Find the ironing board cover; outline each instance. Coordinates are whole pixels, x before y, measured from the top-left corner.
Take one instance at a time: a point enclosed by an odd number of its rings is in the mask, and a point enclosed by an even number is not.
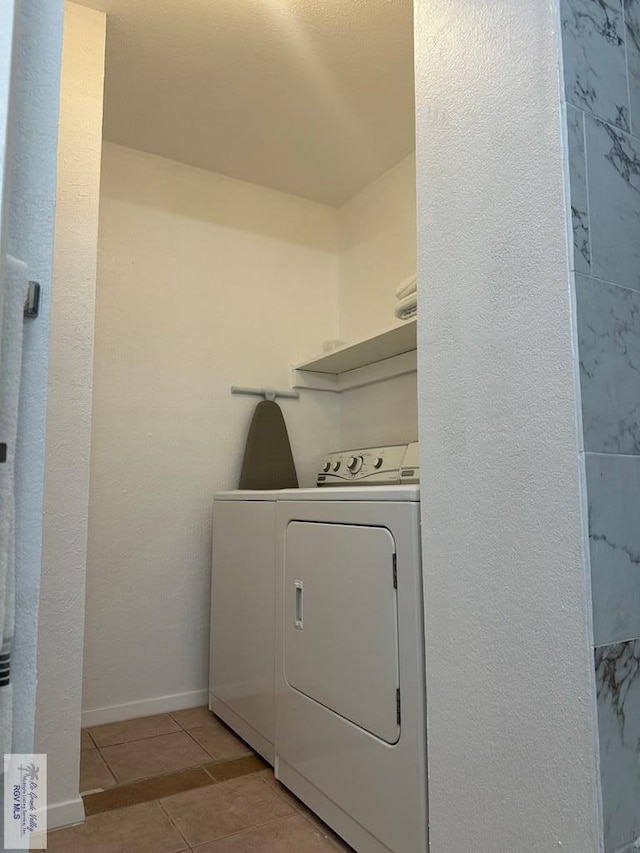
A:
[[[239,489],[263,490],[274,489],[298,488],[298,481],[287,430],[282,412],[278,404],[273,401],[265,400],[256,406],[249,429],[239,483]]]

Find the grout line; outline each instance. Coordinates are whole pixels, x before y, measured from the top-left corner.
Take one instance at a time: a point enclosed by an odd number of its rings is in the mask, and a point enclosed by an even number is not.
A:
[[[126,741],[115,744],[109,744],[95,747],[99,753],[118,784],[129,784],[130,782],[121,782],[118,780],[114,770],[110,766],[109,762],[103,752],[104,749],[108,749],[112,747],[128,746],[134,744],[144,741],[151,741],[172,734],[186,733],[191,737],[188,731],[184,730],[178,732],[168,732],[164,734],[144,737],[129,741]],[[193,738],[190,738],[202,749],[209,755],[211,754]],[[178,768],[179,770],[198,765],[188,765],[188,767]],[[160,774],[151,774],[154,775],[166,775],[164,773]],[[129,780],[132,782],[142,780]],[[166,771],[169,772],[179,772],[177,771]],[[142,777],[145,778],[152,778],[150,777]]]
[[[202,843],[204,846],[212,843],[237,837],[245,833],[259,829],[263,827],[289,820],[296,816],[296,814],[268,819],[262,822],[243,827],[242,829],[226,834]]]
[[[121,784],[118,780],[114,772],[105,758],[100,748],[96,744],[95,750],[104,763],[112,779],[114,784],[109,786],[108,788],[96,789],[102,791],[111,790]],[[93,792],[91,791],[79,791],[80,798]],[[82,757],[82,749],[81,751],[81,759]]]
[[[231,761],[249,757],[254,754],[256,754],[238,735],[221,721],[216,722],[220,722],[224,729],[227,730],[243,743],[247,746],[248,751],[246,755],[241,755],[233,757],[222,758],[215,755],[201,743],[200,743],[191,732],[204,727],[198,726],[194,727],[193,730],[184,730],[187,735],[193,740],[196,745],[206,753],[211,758],[213,762],[219,763],[227,761]]]
[[[161,803],[161,800],[158,799],[151,802],[155,802],[167,818],[170,824],[175,828],[178,833],[183,839],[186,845],[186,850],[191,850],[192,848],[190,843],[184,834],[177,825],[176,823],[168,813]]]
[[[212,774],[206,765],[202,765],[205,772],[212,780],[214,784],[220,784],[220,780],[216,779]],[[243,778],[241,777],[232,777],[235,778]],[[249,775],[251,774],[247,774],[245,775]]]
[[[217,758],[207,749],[193,736],[189,730],[184,730],[185,732],[197,746],[201,749],[214,761],[219,761],[222,759]]]
[[[640,460],[640,454],[626,454],[613,452],[592,451],[588,450],[583,452],[585,456],[594,456],[614,458],[626,458],[631,459]]]
[[[159,737],[165,737],[170,735],[182,733],[183,730],[180,728],[179,732],[174,730],[166,732],[160,734],[148,735],[128,740],[119,741],[115,743],[103,744],[99,747],[96,741],[92,739],[97,748],[103,749],[118,746],[122,746],[148,740],[152,740]],[[176,725],[180,726],[177,722]]]
[[[634,124],[632,114],[631,81],[630,83],[631,74],[629,58],[628,39],[629,35],[626,22],[626,4],[624,0],[621,4],[622,20],[622,36],[624,48],[625,60],[625,75],[628,104],[629,114],[628,112],[629,133],[633,136]]]
[[[640,639],[640,637],[631,637],[626,639],[611,641],[604,643],[600,643],[593,646],[594,651],[598,649],[605,648],[611,646],[618,645],[622,645],[634,642],[638,642]]]
[[[614,287],[621,288],[636,293],[640,293],[640,285],[635,287],[627,284],[623,284],[590,274],[584,273],[574,270],[575,274],[584,278],[590,279],[595,282],[608,285]]]
[[[120,782],[115,772],[107,760],[102,751],[101,747],[96,746],[97,751],[100,756],[105,764],[107,768],[116,785],[111,787],[116,787],[124,783]]]
[[[172,715],[175,713],[179,713],[177,712],[168,712],[167,715],[168,716],[179,726],[182,731],[188,731],[184,725],[177,719]]]
[[[565,99],[565,103],[583,112],[585,116],[608,126],[622,135],[629,137],[637,143],[640,142],[640,135],[637,135],[631,131],[625,130],[608,119],[606,119],[595,113],[589,110],[585,110],[583,106],[578,106],[571,101]]]

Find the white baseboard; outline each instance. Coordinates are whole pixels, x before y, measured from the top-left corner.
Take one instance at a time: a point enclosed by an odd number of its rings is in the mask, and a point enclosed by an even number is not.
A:
[[[207,689],[176,694],[94,709],[82,711],[82,728],[122,721],[135,718],[171,712],[208,704],[208,692]]]
[[[47,806],[47,820],[48,830],[52,830],[70,825],[83,823],[85,820],[85,813],[82,798]]]

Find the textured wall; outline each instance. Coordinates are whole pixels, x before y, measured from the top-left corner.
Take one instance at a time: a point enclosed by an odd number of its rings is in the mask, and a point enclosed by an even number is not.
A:
[[[229,396],[230,384],[289,387],[289,365],[321,351],[322,341],[338,337],[339,293],[346,296],[339,315],[346,327],[363,335],[392,325],[395,284],[415,269],[415,171],[412,157],[338,210],[106,143],[103,160],[86,628],[84,704],[85,720],[115,719],[153,711],[170,703],[200,702],[207,683],[211,497],[217,490],[236,486],[248,422],[256,399]],[[341,446],[409,441],[416,438],[416,374],[341,395],[303,392],[300,402],[282,402],[302,485],[313,484],[321,454]],[[374,245],[375,265],[368,263]]]
[[[8,195],[4,194],[4,190],[8,183],[9,174],[5,174],[5,167],[7,163],[9,147],[9,97],[13,76],[13,54],[15,18],[15,2],[7,3],[0,5],[0,201],[0,243],[5,251],[4,243],[8,213]],[[0,323],[2,310],[0,306]]]
[[[562,25],[574,248],[575,291],[582,400],[583,447],[588,495],[589,530],[605,846],[607,853],[630,849],[640,834],[640,432],[640,0],[562,0]]]
[[[338,262],[335,209],[110,144],[105,144],[101,203],[89,547],[87,582],[84,708],[92,720],[137,715],[173,703],[201,703],[208,683],[209,596],[212,497],[216,491],[236,487],[249,422],[257,398],[230,396],[230,385],[288,388],[291,364],[321,351],[322,341],[337,337]],[[320,456],[340,442],[337,396],[304,391],[299,401],[282,401],[301,484],[313,484]]]
[[[394,316],[396,286],[403,280],[416,272],[416,202],[415,155],[411,154],[356,195],[339,209],[340,259],[340,296],[339,337],[346,341],[362,338],[400,323]]]
[[[342,393],[340,400],[340,437],[341,445],[344,449],[406,443],[417,440],[418,431],[417,416],[417,373],[415,372]]]
[[[54,810],[50,817],[51,826],[83,819],[83,808],[78,796],[86,549],[87,545],[94,315],[96,274],[105,34],[105,15],[74,4],[65,5],[61,98],[53,291],[51,295],[50,371],[47,415],[43,558],[38,647],[38,703],[36,721],[37,748],[49,755],[49,804]]]
[[[38,629],[38,598],[41,575],[43,487],[45,464],[45,426],[50,303],[56,185],[56,151],[59,91],[59,72],[62,37],[62,3],[48,0],[24,0],[19,4],[18,29],[20,34],[13,122],[13,155],[9,166],[11,173],[10,216],[8,226],[8,251],[27,262],[30,276],[42,284],[43,296],[40,317],[24,326],[20,419],[16,461],[16,525],[17,549],[15,646],[12,658],[14,693],[14,752],[28,752],[33,748],[36,695],[36,649]]]
[[[588,628],[590,607],[585,574],[568,267],[558,67],[560,51],[557,4],[542,0],[421,0],[416,5],[416,66],[419,277],[423,311],[419,317],[419,401],[427,668],[430,840],[432,853],[479,851],[483,853],[596,853],[600,840],[595,752],[595,687]]]
[[[0,215],[0,249],[27,261],[30,277],[40,281],[46,294],[50,292],[54,228],[56,149],[60,59],[62,36],[62,3],[45,0],[0,3],[0,195],[3,205]],[[13,713],[12,751],[21,753],[33,751],[37,677],[36,658],[38,604],[41,564],[43,481],[45,461],[44,449],[49,311],[46,299],[37,322],[24,324],[23,359],[19,430],[16,458],[16,626],[12,653]],[[11,115],[6,111],[10,66],[13,60]],[[11,51],[15,10],[17,50]],[[7,146],[7,124],[13,138],[13,151]],[[0,837],[3,833],[4,813],[0,817]]]
[[[394,317],[396,286],[416,271],[416,242],[415,157],[413,153],[349,200],[338,212],[340,244],[340,292],[339,337],[346,341],[356,340],[391,327],[401,322]],[[417,405],[416,372],[377,384],[346,392],[341,395],[340,412],[341,446],[345,448],[410,442],[417,439]]]

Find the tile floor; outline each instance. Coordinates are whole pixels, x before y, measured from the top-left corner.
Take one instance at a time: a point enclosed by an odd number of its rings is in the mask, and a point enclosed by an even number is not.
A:
[[[82,731],[81,790],[88,820],[82,825],[51,832],[48,839],[48,853],[213,853],[347,853],[352,850],[276,780],[270,767],[203,706],[173,713],[90,728]]]

